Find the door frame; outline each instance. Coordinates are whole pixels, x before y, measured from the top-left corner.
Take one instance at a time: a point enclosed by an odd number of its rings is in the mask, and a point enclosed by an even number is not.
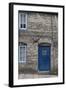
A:
[[[38,67],[38,63],[39,63],[37,59],[37,68],[39,73],[49,73],[51,70],[51,44],[49,43],[39,43],[38,46],[39,49],[39,46],[49,46],[50,48],[50,70],[46,71],[40,71]],[[38,48],[38,52],[39,54],[39,50]],[[38,58],[39,60],[39,55]]]

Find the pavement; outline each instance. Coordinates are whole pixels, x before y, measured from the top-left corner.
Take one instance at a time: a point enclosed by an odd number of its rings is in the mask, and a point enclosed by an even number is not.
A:
[[[57,77],[57,75],[44,75],[32,74],[19,74],[18,77],[18,79],[24,79],[37,78],[48,78],[53,77]]]
[[[57,77],[57,74],[53,74],[46,72],[39,72],[33,69],[29,68],[30,69],[26,68],[21,68],[23,69],[19,70],[18,77],[18,79],[24,79],[37,78],[44,78]]]

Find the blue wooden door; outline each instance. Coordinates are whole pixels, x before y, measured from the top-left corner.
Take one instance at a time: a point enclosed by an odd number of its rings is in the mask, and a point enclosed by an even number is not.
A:
[[[39,71],[49,71],[50,69],[50,46],[39,46],[38,51],[38,67]]]

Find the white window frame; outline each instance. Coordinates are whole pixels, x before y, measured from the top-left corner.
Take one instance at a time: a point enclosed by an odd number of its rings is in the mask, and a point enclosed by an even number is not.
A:
[[[18,62],[21,63],[26,63],[26,50],[27,46],[25,45],[20,45],[19,48],[19,58]],[[21,46],[23,48],[24,46],[25,50],[25,53],[23,53],[25,57],[24,56],[24,60],[20,60],[20,50]]]
[[[27,28],[27,13],[25,13],[19,12],[19,30],[26,30]],[[25,23],[23,22],[26,26],[25,28],[20,28],[21,20],[21,14],[25,15]]]

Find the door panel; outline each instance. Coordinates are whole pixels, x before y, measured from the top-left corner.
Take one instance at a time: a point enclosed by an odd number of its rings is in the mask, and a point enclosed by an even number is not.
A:
[[[38,51],[38,67],[39,71],[49,71],[50,69],[50,46],[39,46]]]

